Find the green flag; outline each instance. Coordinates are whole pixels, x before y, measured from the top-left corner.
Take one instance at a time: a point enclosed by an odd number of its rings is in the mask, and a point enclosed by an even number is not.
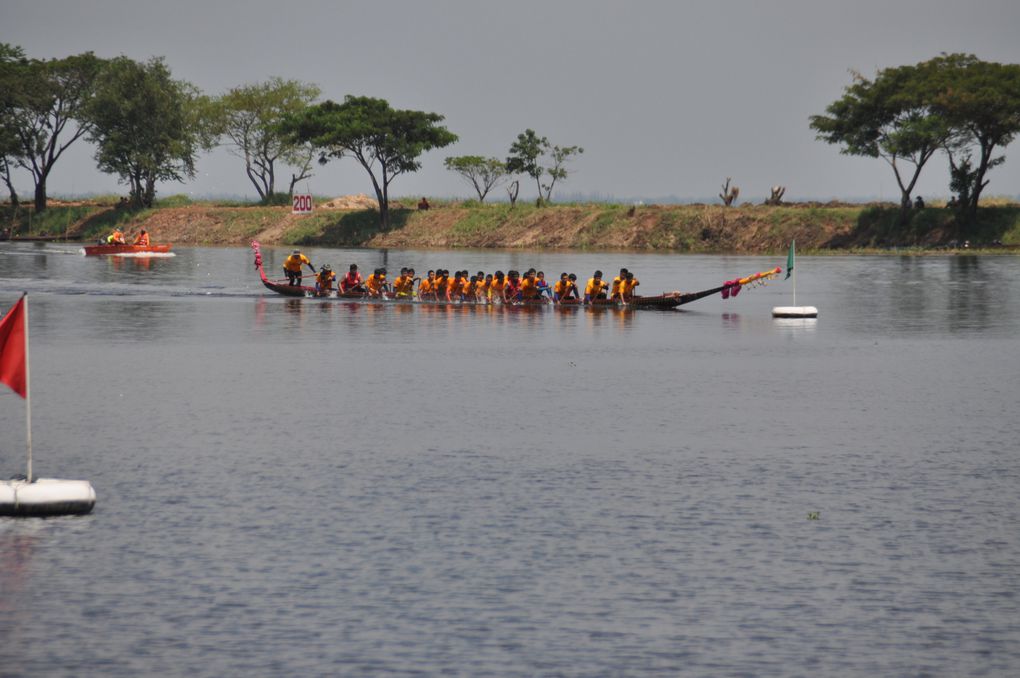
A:
[[[792,241],[789,249],[786,267],[787,267],[786,277],[784,279],[789,279],[791,275],[794,268],[795,246],[795,241],[796,240]]]

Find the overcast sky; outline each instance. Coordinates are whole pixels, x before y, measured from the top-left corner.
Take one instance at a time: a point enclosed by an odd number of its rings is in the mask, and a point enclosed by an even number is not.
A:
[[[190,81],[209,95],[276,76],[315,83],[326,97],[339,101],[348,94],[384,97],[395,107],[441,113],[460,142],[425,155],[422,171],[394,180],[393,195],[470,196],[471,188],[441,166],[445,156],[475,154],[504,158],[516,135],[529,127],[558,145],[583,145],[585,152],[554,197],[678,198],[686,200],[715,196],[728,175],[747,198],[760,200],[774,183],[788,186],[787,198],[896,198],[899,194],[891,171],[884,161],[849,157],[813,137],[807,117],[824,111],[850,81],[849,68],[871,75],[879,68],[921,61],[945,52],[967,52],[989,61],[1020,63],[1020,1],[1002,0],[971,1],[815,0],[696,2],[478,0],[229,2],[185,0],[157,3],[134,0],[0,0],[0,41],[22,46],[31,58],[61,57],[91,50],[103,58],[124,55],[140,61],[162,55],[176,78]],[[194,182],[160,185],[159,194],[256,196],[239,159],[221,149],[201,157]],[[94,168],[92,147],[80,140],[56,165],[49,184],[50,194],[123,193],[127,190]],[[320,196],[371,192],[371,183],[356,162],[347,158],[319,168],[304,188]],[[1020,144],[1008,147],[1006,164],[991,171],[986,195],[1020,195]],[[919,193],[931,197],[948,195],[945,157],[935,156],[919,182]],[[31,177],[22,171],[16,178],[20,193],[31,195]],[[535,196],[531,180],[522,182],[522,198]]]

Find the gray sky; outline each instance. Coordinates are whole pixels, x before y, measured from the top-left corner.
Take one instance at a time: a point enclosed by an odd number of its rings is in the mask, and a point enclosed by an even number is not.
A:
[[[276,75],[318,84],[325,97],[340,101],[347,94],[385,97],[394,107],[439,112],[461,140],[453,146],[426,154],[421,172],[397,178],[391,186],[393,195],[471,196],[471,188],[441,166],[444,156],[472,154],[503,157],[518,133],[530,127],[559,145],[581,145],[586,149],[555,196],[709,198],[729,175],[747,198],[760,200],[774,183],[788,186],[787,198],[898,197],[893,174],[884,161],[841,156],[836,148],[814,139],[807,117],[824,111],[850,81],[849,68],[871,75],[879,68],[921,61],[945,52],[968,52],[990,61],[1020,63],[1020,4],[1014,0],[844,1],[803,0],[700,2],[513,1],[447,0],[404,2],[174,0],[158,4],[136,0],[0,0],[0,41],[21,45],[32,58],[60,57],[89,50],[104,58],[123,54],[140,61],[163,55],[176,78],[190,81],[210,95]],[[200,158],[194,182],[160,185],[159,194],[256,196],[239,159],[219,150]],[[112,177],[95,170],[91,146],[80,140],[56,166],[49,185],[50,193],[125,192]],[[321,196],[371,192],[370,181],[355,161],[346,159],[318,168],[306,188]],[[986,195],[1020,195],[1020,141],[1007,148],[1007,163],[991,172]],[[941,154],[928,163],[918,191],[928,197],[948,195],[946,161]],[[16,181],[20,193],[31,194],[31,177],[21,172]],[[522,182],[522,199],[535,197],[531,179]]]

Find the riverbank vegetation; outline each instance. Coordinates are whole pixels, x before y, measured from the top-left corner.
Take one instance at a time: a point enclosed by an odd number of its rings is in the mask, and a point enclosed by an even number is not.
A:
[[[0,208],[1,229],[19,238],[75,239],[89,242],[105,236],[114,226],[131,234],[144,227],[156,241],[187,245],[245,245],[254,238],[268,244],[346,247],[429,248],[542,248],[583,250],[616,249],[694,253],[782,253],[795,238],[801,252],[885,251],[889,250],[940,251],[948,248],[1020,251],[1020,204],[989,199],[974,222],[960,222],[957,211],[939,205],[911,210],[905,223],[898,204],[803,203],[775,206],[746,204],[736,207],[699,204],[669,205],[567,204],[539,207],[533,205],[433,199],[431,210],[417,210],[415,198],[393,200],[388,227],[381,226],[377,209],[317,209],[310,215],[293,215],[288,207],[189,201],[185,196],[172,196],[147,209],[118,208],[113,198],[71,203],[54,201],[49,210],[38,214],[28,206]],[[325,197],[316,203],[330,204]]]

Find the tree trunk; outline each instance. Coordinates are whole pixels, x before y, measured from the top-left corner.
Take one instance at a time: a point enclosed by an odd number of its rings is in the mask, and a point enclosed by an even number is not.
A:
[[[46,180],[45,176],[37,181],[35,188],[34,203],[36,215],[42,212],[46,209],[47,203]]]
[[[12,183],[10,172],[10,168],[5,161],[4,164],[4,170],[3,174],[5,183],[9,191],[11,206],[16,210],[20,204],[17,193]]]

